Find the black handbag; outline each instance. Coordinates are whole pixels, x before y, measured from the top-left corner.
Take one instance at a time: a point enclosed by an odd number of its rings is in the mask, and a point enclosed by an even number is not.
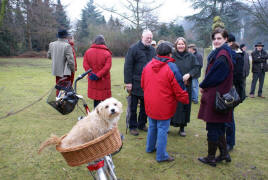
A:
[[[239,96],[234,86],[233,85],[229,92],[222,95],[216,90],[215,106],[215,110],[218,112],[222,113],[226,113],[228,112],[237,106],[241,101]]]

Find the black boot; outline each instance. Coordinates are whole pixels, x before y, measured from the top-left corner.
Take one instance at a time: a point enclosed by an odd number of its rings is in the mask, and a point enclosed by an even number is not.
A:
[[[229,154],[227,149],[227,145],[225,136],[221,136],[219,139],[219,143],[218,146],[220,151],[220,155],[216,157],[216,162],[220,162],[224,160],[227,162],[231,162],[231,158]]]
[[[207,164],[211,166],[216,167],[216,163],[215,156],[217,150],[218,144],[218,142],[216,142],[208,141],[208,156],[206,157],[202,157],[198,158],[198,160],[205,164]]]

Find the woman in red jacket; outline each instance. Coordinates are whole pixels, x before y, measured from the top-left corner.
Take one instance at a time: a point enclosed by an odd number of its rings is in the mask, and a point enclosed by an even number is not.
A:
[[[94,107],[96,107],[101,101],[111,97],[111,85],[110,72],[112,61],[111,62],[112,56],[111,58],[112,54],[111,52],[107,47],[103,35],[98,35],[95,39],[94,43],[92,45],[86,52],[84,56],[83,65],[85,71],[92,69],[92,73],[90,75],[88,79],[88,98],[90,98],[94,100]]]
[[[167,43],[163,42],[156,48],[157,56],[152,59],[144,68],[142,74],[141,82],[141,86],[144,91],[145,110],[149,120],[149,126],[148,131],[146,148],[146,152],[150,153],[156,151],[156,160],[159,162],[167,161],[169,162],[175,159],[167,154],[166,150],[167,140],[167,133],[169,128],[170,122],[171,117],[173,117],[176,111],[178,101],[184,104],[189,104],[189,98],[183,82],[182,76],[179,70],[175,64],[174,65],[175,60],[171,56],[172,48]]]

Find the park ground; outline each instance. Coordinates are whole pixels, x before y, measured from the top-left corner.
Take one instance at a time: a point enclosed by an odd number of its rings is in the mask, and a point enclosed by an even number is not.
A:
[[[211,167],[200,163],[197,158],[207,154],[205,123],[197,118],[199,105],[193,104],[191,120],[186,129],[187,134],[185,138],[178,136],[178,128],[171,127],[168,139],[167,151],[175,157],[175,161],[170,163],[156,163],[154,154],[145,153],[146,133],[142,131],[139,136],[135,137],[125,133],[126,129],[125,117],[126,107],[126,93],[123,88],[123,58],[113,58],[113,63],[111,71],[112,85],[112,95],[123,103],[124,111],[119,122],[119,129],[125,136],[123,150],[113,158],[116,169],[117,176],[122,180],[211,180],[229,180],[238,179],[263,180],[268,179],[268,99],[254,98],[248,98],[235,109],[236,133],[236,145],[231,154],[232,162],[218,164],[216,168]],[[46,59],[0,58],[0,176],[1,180],[17,179],[21,180],[34,179],[91,179],[85,164],[78,167],[69,167],[61,155],[52,147],[45,149],[41,155],[36,154],[39,146],[51,133],[63,136],[76,122],[80,112],[76,109],[68,115],[61,115],[46,103],[48,93],[55,83],[55,79],[51,74],[51,61]],[[78,92],[84,96],[91,108],[93,103],[86,95],[87,85],[87,80],[83,79],[78,85]],[[268,97],[268,78],[266,78],[263,90],[264,96]],[[83,73],[82,59],[78,58],[78,74]],[[247,80],[247,92],[249,92],[251,73]],[[9,116],[7,115],[22,109],[21,112]],[[24,108],[36,101],[37,103],[24,109]]]

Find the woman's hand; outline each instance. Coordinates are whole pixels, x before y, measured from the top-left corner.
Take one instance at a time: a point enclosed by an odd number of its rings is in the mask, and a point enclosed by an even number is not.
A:
[[[188,84],[187,83],[190,77],[190,74],[188,73],[184,75],[183,78],[184,84]]]

